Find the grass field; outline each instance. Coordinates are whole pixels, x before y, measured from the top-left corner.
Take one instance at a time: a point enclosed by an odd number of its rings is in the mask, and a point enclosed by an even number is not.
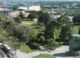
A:
[[[80,26],[76,25],[77,26],[74,26],[72,30],[72,34],[78,34],[79,29],[78,29]]]
[[[34,21],[22,21],[22,23],[20,24],[32,25],[32,24],[36,24],[38,22]]]
[[[72,34],[78,34],[80,26],[80,25],[74,25],[74,27],[72,27],[72,31],[71,29]],[[60,29],[56,29],[54,33],[55,33],[54,36],[56,38],[58,38],[60,34]]]
[[[41,55],[33,57],[34,58],[54,58],[53,55],[45,54],[41,54]]]
[[[20,45],[20,51],[25,52],[25,53],[32,52],[32,48],[31,50],[30,47],[24,44]]]
[[[55,40],[57,38],[59,38],[60,32],[62,30],[58,29],[55,29],[54,36]]]

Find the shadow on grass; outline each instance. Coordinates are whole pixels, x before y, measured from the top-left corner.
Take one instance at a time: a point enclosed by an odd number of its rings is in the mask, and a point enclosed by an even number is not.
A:
[[[66,53],[56,53],[58,54],[54,54],[54,56],[59,57],[65,57],[66,55]]]
[[[61,58],[68,57],[66,58],[72,57],[76,57],[74,58],[79,57],[80,58],[80,55],[75,55],[71,53],[69,53],[69,51],[65,53],[58,53],[53,55],[56,57],[63,57]]]

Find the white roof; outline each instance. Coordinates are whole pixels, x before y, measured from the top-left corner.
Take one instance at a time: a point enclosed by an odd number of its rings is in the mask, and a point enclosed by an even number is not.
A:
[[[42,8],[38,5],[33,5],[35,6],[30,6],[29,9],[29,11],[40,11],[41,9]]]
[[[22,10],[28,11],[27,10],[29,9],[26,7],[20,7],[17,9]]]

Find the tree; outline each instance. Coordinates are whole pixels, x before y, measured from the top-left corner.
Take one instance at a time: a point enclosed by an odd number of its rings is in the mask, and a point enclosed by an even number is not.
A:
[[[72,34],[71,33],[72,22],[71,24],[70,20],[67,15],[62,15],[61,17],[57,19],[59,24],[60,24],[61,30],[60,35],[60,39],[58,40],[65,42],[69,41],[71,37]]]
[[[74,24],[80,24],[80,14],[76,14],[75,16],[74,14],[73,20]]]
[[[55,27],[56,29],[58,25],[56,21],[51,21],[46,27],[44,32],[44,36],[46,39],[53,38],[54,38],[54,33]]]
[[[56,40],[51,38],[47,40],[48,42],[47,47],[46,45],[47,49],[56,49],[54,48],[58,47],[58,43],[55,41]]]
[[[17,10],[18,6],[19,5],[13,5],[12,8],[12,10]]]
[[[18,17],[22,19],[24,19],[25,18],[23,13],[21,11]]]
[[[5,29],[10,25],[16,25],[16,24],[15,20],[10,17],[1,17],[0,22],[3,26],[3,29]]]
[[[41,32],[37,34],[37,40],[40,44],[44,45],[45,43],[45,39],[44,34],[45,33]]]
[[[16,17],[14,18],[15,22],[20,23],[22,21],[20,17]]]
[[[13,32],[12,35],[17,38],[20,42],[26,42],[32,39],[33,35],[32,34],[32,30],[29,28],[28,27],[16,26],[16,27]]]
[[[29,18],[30,20],[34,20],[33,19],[38,17],[37,13],[32,13],[30,14],[29,14],[27,18]]]
[[[49,21],[50,17],[48,13],[46,13],[40,12],[39,15],[38,24],[43,23],[45,25],[47,25]]]
[[[78,34],[80,34],[80,27],[77,29],[79,29]]]
[[[60,40],[64,42],[66,42],[70,40],[71,36],[71,32],[70,27],[66,26],[65,26],[63,27],[62,28],[60,34]]]
[[[67,15],[63,15],[56,20],[51,21],[49,24],[48,23],[44,32],[44,36],[47,42],[48,42],[47,39],[51,39],[49,38],[56,39],[54,37],[54,33],[56,28],[60,28],[61,29],[60,36],[59,40],[65,42],[69,41],[71,36],[71,32],[72,22],[71,24],[70,20]]]

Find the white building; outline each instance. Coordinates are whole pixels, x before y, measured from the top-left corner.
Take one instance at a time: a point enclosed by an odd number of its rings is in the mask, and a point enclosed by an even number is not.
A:
[[[24,6],[18,7],[19,12],[20,11],[30,11],[28,12],[33,11],[40,11],[41,9],[42,8],[38,5],[31,5],[33,6],[25,7]]]
[[[38,5],[34,5],[32,6],[31,6],[28,8],[30,12],[31,11],[40,11],[41,9],[42,8]]]
[[[0,16],[8,16],[10,13],[10,9],[6,8],[0,8]]]
[[[28,11],[28,9],[29,8],[25,7],[21,6],[23,7],[18,7],[18,10],[21,11]]]

